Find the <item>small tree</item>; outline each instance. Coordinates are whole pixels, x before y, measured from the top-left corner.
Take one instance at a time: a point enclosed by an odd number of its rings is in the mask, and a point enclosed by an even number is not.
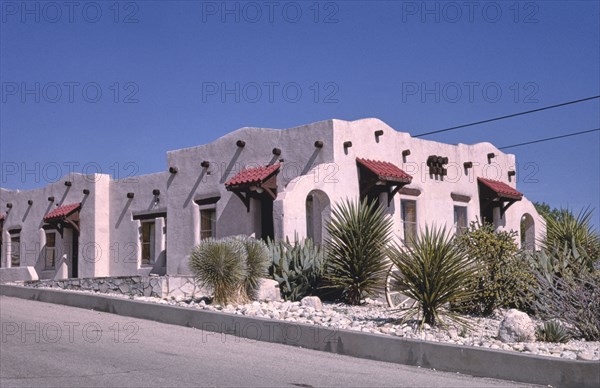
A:
[[[347,200],[333,207],[330,220],[326,226],[329,236],[326,242],[326,249],[328,256],[325,278],[331,287],[340,291],[345,302],[355,305],[360,303],[361,299],[371,296],[377,296],[383,291],[388,264],[386,257],[386,249],[392,238],[392,221],[390,217],[385,215],[382,210],[375,201],[369,202],[366,198],[360,202],[355,202]]]

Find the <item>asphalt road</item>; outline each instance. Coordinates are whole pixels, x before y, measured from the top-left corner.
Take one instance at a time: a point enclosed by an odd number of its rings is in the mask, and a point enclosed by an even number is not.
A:
[[[524,387],[529,385],[428,370],[414,367],[361,359],[276,344],[258,342],[204,331],[76,308],[0,296],[0,387],[74,387],[100,386],[105,387],[185,387],[189,386],[252,387]]]

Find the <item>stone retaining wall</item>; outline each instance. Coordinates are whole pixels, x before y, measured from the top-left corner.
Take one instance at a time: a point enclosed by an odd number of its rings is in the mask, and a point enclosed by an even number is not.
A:
[[[172,297],[177,298],[183,298],[195,296],[202,296],[207,295],[195,283],[193,277],[151,276],[121,276],[117,277],[107,277],[55,280],[25,281],[25,287],[40,288],[55,288],[73,290],[89,291],[103,293],[114,293],[133,296],[148,296],[164,298]]]

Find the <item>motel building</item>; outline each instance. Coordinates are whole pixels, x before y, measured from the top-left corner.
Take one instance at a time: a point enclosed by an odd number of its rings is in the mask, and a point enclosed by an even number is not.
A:
[[[396,131],[377,118],[353,121],[329,120],[289,129],[241,128],[209,144],[167,152],[166,170],[152,174],[116,180],[105,174],[72,174],[42,188],[24,191],[0,189],[1,281],[8,282],[29,280],[164,275],[187,278],[192,274],[188,266],[190,251],[205,238],[244,234],[261,238],[310,237],[321,245],[326,238],[325,225],[334,204],[345,199],[372,198],[392,217],[395,237],[401,242],[429,225],[445,226],[459,234],[473,220],[491,221],[497,230],[519,230],[522,221],[525,236],[517,236],[518,243],[533,250],[545,232],[544,223],[531,202],[516,189],[515,155],[503,153],[490,143],[452,145],[410,137],[410,133]]]

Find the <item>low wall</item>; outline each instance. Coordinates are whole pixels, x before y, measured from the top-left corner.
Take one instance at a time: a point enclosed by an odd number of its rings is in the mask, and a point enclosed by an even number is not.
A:
[[[121,276],[117,277],[79,278],[57,280],[24,281],[24,286],[34,288],[56,288],[68,290],[72,290],[89,291],[101,293],[113,293],[131,296],[146,296],[164,298],[172,297],[177,298],[182,298],[206,295],[195,283],[193,277],[150,276]]]
[[[5,283],[23,281],[35,281],[39,279],[37,272],[33,266],[25,266],[21,267],[16,267],[0,268],[0,283]]]

